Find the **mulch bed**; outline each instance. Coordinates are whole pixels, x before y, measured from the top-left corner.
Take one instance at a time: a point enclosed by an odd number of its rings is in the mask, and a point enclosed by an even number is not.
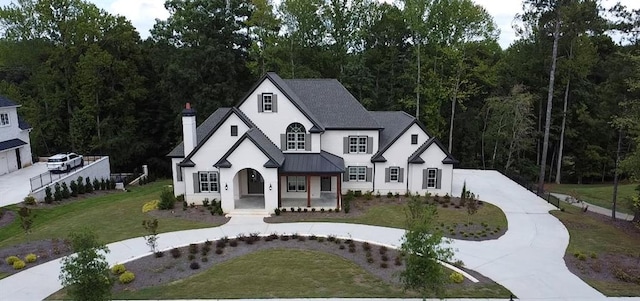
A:
[[[47,262],[56,259],[72,254],[71,248],[68,241],[57,239],[50,239],[46,240],[38,240],[0,249],[0,272],[11,275],[24,270]],[[27,263],[25,267],[20,270],[16,270],[10,265],[6,264],[5,259],[10,256],[17,256],[21,259],[26,262],[25,256],[32,253],[37,256],[37,260],[32,263]]]
[[[176,218],[194,221],[212,223],[212,227],[222,225],[228,222],[230,218],[225,216],[215,215],[211,214],[208,210],[201,206],[196,206],[194,207],[182,208],[178,208],[171,210],[155,210],[147,212],[150,216],[157,218]]]
[[[135,274],[135,279],[132,283],[126,284],[117,283],[114,288],[117,291],[136,291],[147,287],[164,285],[197,274],[218,264],[260,250],[288,248],[294,249],[319,251],[340,256],[357,264],[370,273],[393,285],[400,285],[399,274],[404,268],[404,264],[401,253],[397,250],[370,244],[328,237],[324,237],[288,235],[272,235],[268,237],[243,237],[236,239],[229,239],[227,243],[222,244],[222,240],[211,242],[210,249],[204,256],[203,249],[206,243],[196,244],[163,252],[163,257],[157,259],[153,254],[130,262],[125,263],[125,268]],[[477,278],[481,284],[493,283],[493,281],[473,271],[465,270]],[[461,285],[468,286],[475,284],[466,278]],[[175,252],[181,253],[177,259],[171,254]],[[198,266],[197,270],[190,267],[195,262]],[[367,256],[366,245],[369,249],[370,257]],[[236,246],[233,246],[235,240]]]

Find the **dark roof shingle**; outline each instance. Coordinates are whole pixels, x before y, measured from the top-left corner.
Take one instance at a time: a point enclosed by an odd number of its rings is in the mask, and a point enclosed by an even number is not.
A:
[[[2,151],[13,148],[18,147],[24,145],[28,144],[27,143],[19,139],[10,139],[12,140],[1,141],[0,144],[0,151]]]
[[[442,163],[447,164],[455,164],[459,163],[446,149],[438,139],[434,137],[431,137],[412,154],[408,159],[408,163],[417,164],[422,164],[426,162],[420,157],[424,151],[428,149],[431,145],[435,143],[437,147],[439,147],[444,153],[446,157],[442,161]]]
[[[1,95],[0,96],[0,107],[10,107],[17,106],[17,104],[5,97]]]

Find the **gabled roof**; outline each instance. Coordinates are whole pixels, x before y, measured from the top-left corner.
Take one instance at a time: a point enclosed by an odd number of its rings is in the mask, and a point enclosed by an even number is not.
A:
[[[280,171],[283,173],[289,173],[293,174],[298,173],[313,173],[328,174],[343,173],[345,170],[344,162],[343,158],[327,152],[322,150],[320,153],[284,153],[285,159],[284,164]]]
[[[443,159],[442,163],[447,164],[455,164],[459,163],[446,149],[438,139],[433,137],[428,140],[415,151],[408,159],[408,163],[417,164],[422,164],[426,162],[420,157],[424,151],[428,149],[431,145],[435,143],[446,155],[445,159]]]
[[[248,139],[256,145],[269,159],[264,165],[264,167],[273,168],[281,167],[285,160],[285,158],[281,150],[261,131],[255,127],[248,130],[223,156],[214,166],[221,168],[228,168],[232,166],[228,159],[229,156],[240,146],[243,141]]]
[[[396,141],[414,124],[418,124],[425,133],[430,136],[423,125],[417,121],[414,117],[402,111],[369,111],[370,115],[384,128],[380,133],[378,152],[372,156],[371,162],[386,162],[386,160],[383,156],[384,152]]]
[[[19,139],[10,139],[12,140],[1,141],[0,144],[0,151],[2,151],[18,147],[24,145],[28,144],[27,143]]]
[[[5,107],[15,107],[20,106],[15,103],[7,98],[1,95],[0,96],[0,108]]]
[[[236,108],[220,108],[213,113],[196,129],[197,143],[192,153],[193,154],[202,147],[202,146],[224,122],[230,116],[234,113],[250,128],[255,126],[246,115]],[[167,155],[168,157],[179,158],[185,157],[184,150],[184,145],[182,141]],[[192,155],[191,154],[186,154],[190,156],[182,162],[186,164]]]
[[[381,127],[376,121],[354,96],[336,79],[288,79],[283,81],[298,97],[305,105],[313,116],[316,116],[325,129],[380,129]]]
[[[28,123],[19,115],[18,116],[18,124],[20,129],[23,130],[27,130],[32,128],[32,126]]]
[[[312,114],[312,112],[298,96],[275,72],[267,72],[262,78],[255,83],[249,91],[235,107],[240,107],[259,86],[263,83],[265,79],[269,79],[273,83],[300,111],[306,117],[312,122],[313,126],[310,132],[324,132],[324,127],[319,121],[317,117]]]

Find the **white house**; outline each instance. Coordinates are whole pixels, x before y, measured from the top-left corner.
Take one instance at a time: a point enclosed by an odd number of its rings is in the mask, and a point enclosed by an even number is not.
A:
[[[21,106],[0,95],[0,175],[15,171],[24,167],[32,165],[32,158],[29,134],[31,130],[31,126],[24,121],[17,113],[17,108]]]
[[[349,190],[385,194],[389,192],[403,194],[407,192],[423,194],[427,191],[439,195],[451,194],[452,169],[456,161],[435,137],[431,136],[420,122],[405,112],[397,111],[372,112],[366,110],[336,79],[283,79],[274,73],[266,73],[235,107],[218,109],[197,127],[194,110],[188,103],[182,113],[183,141],[167,155],[172,158],[174,191],[176,195],[184,194],[187,203],[201,203],[204,199],[221,200],[224,212],[238,212],[247,211],[268,213],[279,207],[296,207],[332,208],[341,207],[341,195]]]

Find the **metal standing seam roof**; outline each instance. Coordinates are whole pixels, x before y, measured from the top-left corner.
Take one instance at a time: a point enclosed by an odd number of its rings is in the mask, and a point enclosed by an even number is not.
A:
[[[0,151],[4,151],[10,149],[11,149],[22,146],[27,144],[27,143],[19,139],[10,139],[12,140],[1,141],[0,144]]]
[[[316,173],[327,174],[344,173],[345,169],[343,158],[327,152],[323,151],[319,153],[284,153],[285,160],[283,165],[279,171],[283,173]]]
[[[313,116],[315,116],[321,122],[325,129],[379,129],[382,127],[376,121],[354,96],[336,79],[288,79],[283,81],[298,97],[305,105]]]

